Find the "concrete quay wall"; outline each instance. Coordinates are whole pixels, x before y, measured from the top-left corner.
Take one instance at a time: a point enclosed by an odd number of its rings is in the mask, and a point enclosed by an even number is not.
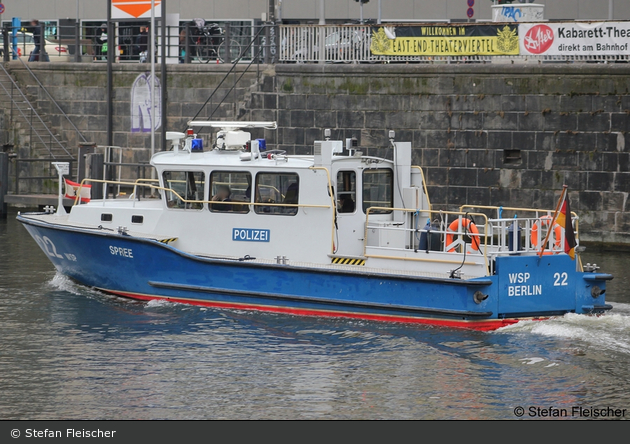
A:
[[[630,65],[626,64],[432,64],[345,65],[295,64],[268,66],[247,73],[237,88],[238,92],[213,117],[219,119],[278,120],[279,130],[267,135],[269,143],[294,154],[312,153],[313,141],[322,139],[324,128],[331,128],[333,139],[355,137],[366,154],[392,156],[387,140],[388,130],[396,130],[396,140],[413,142],[413,163],[423,167],[432,203],[436,209],[455,209],[463,204],[547,208],[554,209],[564,183],[569,187],[572,210],[580,215],[581,240],[630,244]],[[91,143],[106,144],[106,65],[41,64],[33,71]],[[231,67],[223,65],[168,65],[168,130],[182,131]],[[147,64],[117,65],[114,69],[114,145],[149,149],[149,135],[130,131],[131,86],[137,76],[148,69]],[[31,86],[28,91],[40,98],[39,104],[65,133],[71,147],[79,144],[58,112],[48,105],[39,88]],[[30,74],[11,61],[13,74],[24,85],[31,85]],[[213,109],[241,72],[226,80],[213,100]]]

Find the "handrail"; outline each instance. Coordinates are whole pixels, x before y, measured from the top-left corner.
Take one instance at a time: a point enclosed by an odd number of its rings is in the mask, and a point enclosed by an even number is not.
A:
[[[417,169],[420,171],[423,188],[425,196],[427,201],[428,207],[430,209],[432,208],[431,205],[429,198],[429,194],[426,185],[426,183],[423,170],[420,166],[412,165],[411,168],[413,169]]]
[[[234,84],[226,93],[223,99],[214,109],[210,114],[210,119],[233,90],[235,86],[249,69],[255,60],[258,65],[259,56],[262,50],[260,47],[257,52],[247,66],[242,72],[238,79],[234,83]],[[261,27],[257,33],[251,40],[249,44],[241,54],[237,60],[233,62],[233,66],[227,73],[222,81],[217,87],[215,91],[219,88],[221,84],[228,76],[232,71],[236,65],[243,57],[243,56],[252,45],[256,38],[257,38],[264,28],[265,27]]]
[[[242,51],[237,60],[233,61],[232,66],[207,99],[196,114],[190,120],[195,120],[210,101],[221,86],[228,77],[237,66],[237,62],[241,60],[246,52],[250,49],[255,40],[259,37],[261,33],[265,28],[263,25],[259,30],[252,38],[248,46]],[[255,61],[258,65],[259,56],[261,52],[261,48],[258,51],[241,74],[235,83],[236,84],[248,70]],[[210,119],[233,90],[235,86],[232,86],[227,92],[224,97],[209,115],[207,119]],[[198,132],[203,132],[203,129]]]
[[[546,209],[526,208],[518,207],[496,206],[492,206],[476,205],[467,204],[460,206],[460,212],[465,208],[474,208],[496,210],[501,210],[499,209],[511,211],[532,212],[549,212],[553,213],[555,211],[551,209]],[[576,213],[572,211],[572,215],[578,217]]]
[[[22,97],[24,101],[29,107],[42,125],[45,127],[49,134],[68,156],[74,159],[74,157],[61,143],[51,131],[50,129],[41,118],[28,99],[21,90],[13,78],[1,63],[0,66]],[[43,145],[47,148],[49,154],[55,159],[55,156],[48,145],[36,131],[35,134]],[[5,92],[10,98],[13,103],[15,100],[3,84],[0,84]],[[20,108],[16,107],[24,119],[28,122],[28,118]],[[28,124],[32,127],[31,123]]]
[[[335,199],[331,180],[330,171],[325,167],[317,167],[313,166],[308,169],[315,170],[322,170],[326,172],[327,178],[328,193],[331,201],[331,208],[333,208],[332,226],[331,233],[331,250],[332,254],[336,254],[335,242],[337,210],[335,203]]]
[[[468,204],[460,206],[460,211],[462,211],[466,208],[477,209],[484,209],[495,210],[498,212],[501,210],[538,213],[540,212],[549,213],[553,213],[555,210],[545,209],[538,209],[515,207],[495,206],[473,205]],[[579,242],[579,216],[573,211],[571,211],[572,218],[575,222],[575,236],[577,241]],[[500,218],[499,213],[496,217]]]
[[[363,256],[370,257],[367,253],[368,229],[377,227],[369,225],[369,216],[372,211],[398,211],[418,213],[424,213],[444,215],[449,215],[458,216],[455,220],[465,216],[481,217],[484,221],[484,232],[472,234],[468,233],[469,236],[474,236],[478,239],[479,245],[479,252],[481,252],[484,262],[485,269],[488,270],[489,261],[488,260],[488,216],[482,213],[457,212],[453,211],[436,210],[422,209],[422,210],[407,208],[381,207],[369,207],[366,211],[366,219],[363,243]],[[382,258],[397,259],[402,259],[399,257],[382,256]],[[422,231],[411,228],[404,230],[415,231]],[[481,251],[481,243],[483,237],[483,251]],[[467,234],[460,231],[453,234]],[[448,216],[445,222],[448,223]],[[462,224],[458,225],[461,229]],[[452,261],[446,261],[448,264]]]
[[[23,59],[22,57],[17,57],[23,65],[35,80],[39,86],[46,94],[52,102],[66,119],[74,129],[78,135],[79,135],[83,142],[87,143],[87,141],[79,130],[70,119],[69,117],[63,110],[60,106],[33,72],[28,65]]]
[[[131,196],[136,196],[137,186],[150,188],[160,191],[172,192],[178,199],[185,203],[214,204],[219,204],[222,202],[218,202],[209,200],[192,200],[183,198],[178,192],[170,188],[149,184],[139,183],[141,179],[136,180],[136,182],[127,182],[98,179],[84,178],[81,182],[76,194],[74,205],[78,205],[80,201],[81,190],[86,182],[93,183],[101,183],[114,185],[133,186],[133,191]],[[230,201],[229,204],[243,205],[262,206],[267,207],[271,206],[297,208],[330,208],[330,205],[300,204],[268,203],[269,202],[248,202]],[[108,200],[106,196],[103,200]]]

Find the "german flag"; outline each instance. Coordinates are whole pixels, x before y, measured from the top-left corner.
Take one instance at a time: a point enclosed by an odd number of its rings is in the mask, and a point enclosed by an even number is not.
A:
[[[571,220],[571,213],[568,192],[565,191],[565,196],[559,213],[557,216],[556,223],[562,227],[565,231],[564,251],[574,260],[575,258],[575,248],[576,244],[575,235]]]

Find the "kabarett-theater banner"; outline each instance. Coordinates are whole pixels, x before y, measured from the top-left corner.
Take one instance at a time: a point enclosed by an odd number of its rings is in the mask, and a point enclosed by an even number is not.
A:
[[[458,56],[481,55],[519,55],[518,25],[476,25],[472,26],[442,25],[427,25],[425,26],[388,26],[372,28],[371,51],[373,55],[406,56]]]
[[[532,23],[519,25],[520,47],[520,55],[584,56],[591,56],[630,55],[630,22],[601,22],[593,23],[567,22],[565,23]]]

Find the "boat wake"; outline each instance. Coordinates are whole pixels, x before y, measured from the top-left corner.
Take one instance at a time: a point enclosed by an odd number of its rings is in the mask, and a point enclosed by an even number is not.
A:
[[[543,321],[523,321],[499,329],[495,332],[501,334],[527,332],[542,336],[578,340],[594,347],[620,352],[624,354],[630,354],[630,304],[610,302],[613,307],[612,311],[599,316],[588,316],[570,313],[560,317],[556,317]]]
[[[139,303],[136,301],[105,293],[96,289],[85,286],[58,272],[57,272],[51,280],[46,284],[56,291],[62,291],[70,293],[74,295],[86,297],[101,300],[115,301],[117,302],[124,301],[136,305]]]
[[[58,272],[54,276],[47,284],[55,290],[61,291],[65,291],[75,295],[85,295],[88,288],[75,282],[68,277]]]

